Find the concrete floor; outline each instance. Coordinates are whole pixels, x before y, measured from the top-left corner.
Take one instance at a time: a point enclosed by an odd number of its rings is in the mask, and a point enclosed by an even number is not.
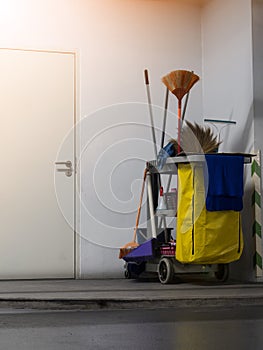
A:
[[[238,308],[195,308],[183,309],[133,310],[83,311],[62,311],[58,312],[44,311],[0,311],[0,349],[9,350],[17,349],[22,350],[63,350],[101,349],[150,350],[170,349],[175,350],[207,350],[232,349],[245,350],[250,349],[261,350],[263,346],[263,307],[240,307]]]
[[[77,310],[82,309],[132,308],[183,307],[208,306],[255,305],[263,305],[263,289],[261,283],[251,283],[243,284],[230,282],[226,283],[220,283],[213,280],[206,280],[188,277],[188,279],[183,280],[179,283],[168,285],[163,285],[157,280],[127,280],[123,279],[101,280],[54,280],[0,281],[0,308],[6,308],[69,309]]]

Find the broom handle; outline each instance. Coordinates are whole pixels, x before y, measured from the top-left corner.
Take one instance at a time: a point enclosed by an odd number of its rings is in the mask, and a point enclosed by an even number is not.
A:
[[[166,89],[165,102],[164,113],[163,126],[162,131],[161,148],[162,149],[164,145],[165,134],[166,124],[167,114],[168,106],[169,94],[169,90],[167,87]]]
[[[181,151],[181,100],[178,100],[178,155]]]
[[[182,121],[184,121],[186,110],[188,102],[190,91],[189,91],[186,96],[186,100],[185,101],[183,110],[182,115]]]
[[[182,116],[182,121],[184,121],[186,110],[188,102],[190,91],[191,90],[189,90],[186,96],[186,99],[184,105]],[[192,75],[194,74],[194,71],[191,71]]]
[[[142,203],[144,191],[146,178],[147,172],[147,168],[144,170],[143,181],[141,192],[139,204],[137,212],[136,222],[134,230],[133,241],[134,243],[136,240],[137,230],[138,228],[140,217]]]
[[[157,159],[157,150],[156,141],[154,124],[153,115],[151,98],[150,91],[149,80],[148,71],[146,68],[144,71],[145,78],[145,82],[147,94],[148,103],[150,119],[151,122],[152,138],[154,146],[154,151],[156,161]]]

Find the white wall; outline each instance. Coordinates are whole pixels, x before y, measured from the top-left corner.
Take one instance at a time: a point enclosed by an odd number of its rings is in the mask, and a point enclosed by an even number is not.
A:
[[[199,6],[187,5],[173,1],[111,1],[111,6],[100,3],[86,12],[94,21],[90,24],[95,36],[89,38],[87,49],[83,53],[83,74],[88,78],[83,84],[83,95],[87,96],[87,101],[83,102],[83,115],[103,106],[105,107],[83,121],[82,126],[83,146],[97,133],[108,127],[112,129],[104,131],[86,148],[82,158],[82,202],[85,207],[82,212],[82,276],[122,276],[123,261],[118,261],[118,248],[132,239],[143,171],[146,159],[153,159],[149,121],[143,77],[143,70],[147,67],[150,72],[151,87],[153,104],[163,106],[164,90],[160,78],[171,70],[182,68],[191,69],[201,74],[200,19],[200,10]],[[201,114],[201,84],[192,91],[188,114],[194,117]],[[167,127],[172,136],[176,137],[176,116],[170,116]],[[162,110],[154,107],[154,115],[156,126],[161,127]],[[171,96],[170,103],[171,110],[176,111],[176,100]],[[142,226],[146,227],[144,214],[142,215]],[[158,134],[158,144],[160,139],[160,134]],[[129,125],[132,121],[136,125]],[[104,155],[99,158],[104,150]]]
[[[79,186],[82,200],[81,221],[81,277],[121,275],[122,262],[117,260],[118,246],[132,239],[132,229],[134,225],[140,187],[140,181],[146,159],[153,157],[152,145],[146,141],[151,139],[147,106],[139,104],[146,102],[145,89],[143,83],[143,68],[149,68],[152,87],[152,100],[158,107],[163,104],[164,89],[160,81],[161,76],[173,69],[187,68],[201,75],[201,51],[200,12],[199,1],[139,0],[11,0],[0,3],[0,47],[60,50],[76,50],[78,54],[78,98],[82,132],[81,175],[82,182]],[[192,90],[187,117],[191,119],[201,118],[201,83]],[[169,116],[168,127],[173,137],[176,133],[176,116]],[[155,108],[156,126],[161,127],[162,111]],[[176,101],[171,96],[170,107],[172,111],[176,111]]]
[[[203,109],[204,117],[213,117],[219,119],[228,119],[236,121],[237,125],[226,128],[222,133],[223,143],[221,147],[221,151],[246,152],[252,151],[253,145],[253,114],[252,110],[253,98],[252,57],[251,9],[251,0],[213,0],[204,7],[202,14],[202,34],[203,56]]]
[[[223,143],[220,151],[237,152],[252,152],[254,143],[253,96],[252,53],[252,35],[251,0],[214,0],[205,5],[202,16],[203,74],[203,111],[205,117],[235,120],[237,124],[222,130]],[[246,166],[246,179],[245,208],[242,215],[245,244],[244,252],[240,261],[232,265],[232,277],[246,280],[253,278],[253,252],[251,198],[250,166]]]

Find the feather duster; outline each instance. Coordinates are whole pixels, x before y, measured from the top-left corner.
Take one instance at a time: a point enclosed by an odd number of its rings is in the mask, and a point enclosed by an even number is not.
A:
[[[216,137],[210,127],[205,127],[195,123],[194,124],[186,120],[186,125],[183,127],[182,132],[181,147],[184,153],[212,153],[217,152],[219,146],[221,142],[218,142]],[[174,144],[175,150],[177,150],[177,141],[173,139],[169,141]]]

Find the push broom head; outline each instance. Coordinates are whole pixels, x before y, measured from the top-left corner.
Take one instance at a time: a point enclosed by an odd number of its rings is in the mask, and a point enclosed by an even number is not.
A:
[[[120,248],[119,255],[119,259],[121,259],[131,252],[131,251],[139,246],[139,244],[135,242],[130,242],[124,245],[124,246]]]
[[[184,70],[177,70],[171,72],[162,78],[162,81],[167,88],[179,99],[177,100],[182,100],[185,94],[189,92],[189,91],[193,86],[199,79],[199,76],[190,71]]]

